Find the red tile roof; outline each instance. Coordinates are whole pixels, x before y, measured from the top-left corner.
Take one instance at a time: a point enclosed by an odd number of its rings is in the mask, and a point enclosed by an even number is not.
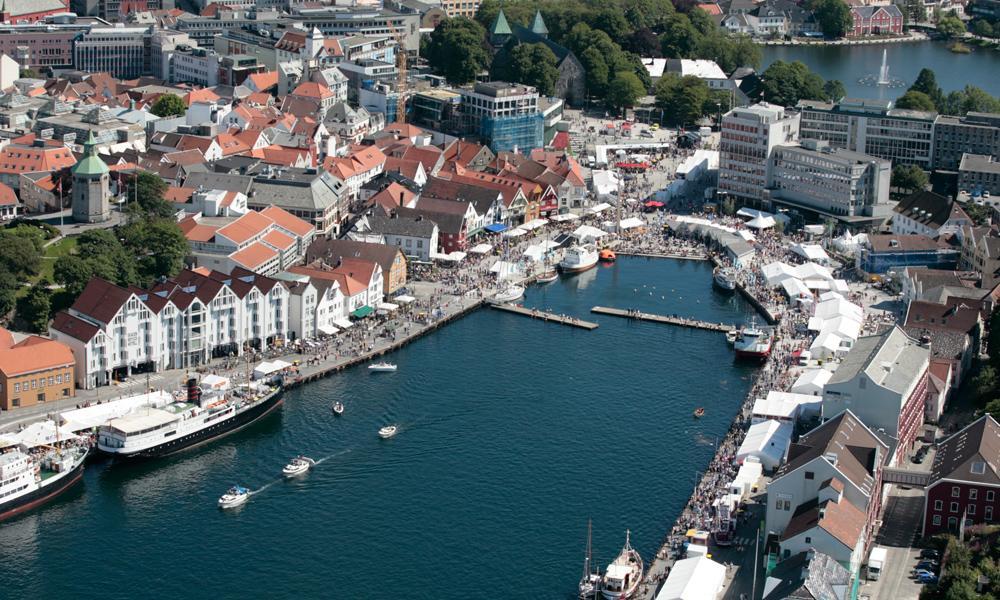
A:
[[[65,147],[39,147],[11,144],[0,150],[0,172],[7,173],[49,172],[71,167],[78,162],[70,150]]]
[[[75,362],[71,351],[69,347],[59,342],[37,336],[33,336],[11,348],[0,351],[0,371],[9,377],[50,369],[72,366]]]
[[[309,235],[313,230],[312,225],[300,218],[277,206],[272,205],[261,211],[261,215],[265,216],[282,228],[293,233],[298,236],[303,237]]]
[[[232,222],[219,229],[217,233],[231,240],[238,245],[245,243],[261,233],[271,225],[271,220],[255,211],[250,211]]]
[[[252,271],[256,270],[269,261],[277,257],[277,252],[260,242],[256,242],[230,255],[230,259]]]

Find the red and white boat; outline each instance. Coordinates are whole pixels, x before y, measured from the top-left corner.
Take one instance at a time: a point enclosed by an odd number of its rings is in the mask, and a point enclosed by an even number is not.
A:
[[[762,360],[766,358],[770,355],[773,342],[772,332],[758,327],[755,319],[751,319],[750,325],[741,331],[734,344],[735,353],[738,358],[742,358]]]
[[[559,268],[565,273],[576,273],[586,271],[596,266],[599,259],[599,253],[596,247],[590,244],[586,244],[581,246],[573,246],[567,249],[563,259],[559,264]]]

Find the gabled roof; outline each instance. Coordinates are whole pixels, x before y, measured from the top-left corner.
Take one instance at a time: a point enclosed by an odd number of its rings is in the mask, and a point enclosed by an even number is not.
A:
[[[944,479],[966,482],[1000,485],[1000,424],[988,414],[977,420],[938,444],[937,451],[932,468],[931,482],[935,482]]]
[[[316,240],[311,244],[307,252],[306,259],[309,263],[319,258],[328,264],[335,264],[341,259],[350,259],[359,260],[365,263],[377,263],[382,268],[383,272],[388,273],[401,251],[398,247],[393,245],[379,244],[350,240],[332,240],[323,238]],[[354,266],[361,266],[351,263],[342,263]],[[364,277],[355,277],[363,281]]]
[[[940,228],[950,219],[959,219],[970,220],[968,216],[958,203],[951,199],[929,191],[918,191],[900,201],[893,210],[897,214],[905,216],[919,223],[935,229]]]
[[[281,208],[273,205],[267,207],[259,213],[271,220],[283,229],[292,233],[300,237],[304,237],[308,235],[313,231],[313,227],[309,223]]]
[[[921,346],[918,341],[911,338],[897,325],[880,334],[860,337],[843,360],[827,384],[827,387],[851,381],[862,372],[877,385],[901,394],[907,390],[914,379],[921,376],[920,368],[928,361],[930,353],[928,349]]]
[[[220,228],[216,233],[225,237],[238,245],[245,243],[254,237],[260,234],[272,225],[272,221],[265,216],[255,211],[249,211],[231,223]]]
[[[863,533],[866,522],[866,516],[865,511],[851,503],[845,496],[841,496],[839,502],[828,500],[821,503],[814,499],[799,506],[793,515],[781,537],[782,542],[817,527],[824,530],[843,544],[847,548],[853,550]]]
[[[298,85],[292,93],[292,95],[307,98],[320,100],[334,97],[333,92],[325,85],[317,82],[307,81]]]
[[[369,201],[371,205],[378,205],[387,209],[393,209],[401,206],[407,207],[417,195],[405,187],[393,181],[385,188],[373,196]],[[402,197],[402,202],[399,201]]]
[[[84,343],[89,342],[98,333],[99,329],[96,325],[72,315],[65,311],[61,311],[55,315],[50,328],[70,336]]]
[[[102,323],[110,323],[130,297],[132,293],[126,289],[98,277],[91,279],[72,305],[72,310]]]
[[[11,144],[0,150],[0,172],[9,173],[46,172],[56,171],[74,166],[77,162],[72,152],[66,147],[44,147],[26,146]]]
[[[945,303],[937,303],[915,300],[910,302],[907,310],[905,327],[918,327],[926,329],[936,329],[947,330],[964,333],[970,333],[979,325],[981,314],[981,303],[961,298],[951,298]]]
[[[255,271],[263,265],[277,257],[277,252],[261,242],[256,242],[228,256],[230,260],[250,270]]]
[[[13,377],[29,373],[72,365],[74,364],[74,357],[69,347],[59,342],[38,336],[31,336],[10,348],[0,350],[0,371],[8,377]]]

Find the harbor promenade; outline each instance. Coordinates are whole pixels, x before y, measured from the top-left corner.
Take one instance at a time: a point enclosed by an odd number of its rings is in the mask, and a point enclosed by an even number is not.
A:
[[[504,304],[489,302],[488,305],[495,309],[540,320],[588,330],[592,330],[598,327],[597,323],[582,320],[571,316],[555,314],[512,304]]]
[[[726,333],[736,330],[736,326],[722,323],[713,323],[699,320],[680,317],[675,315],[671,316],[660,315],[629,309],[621,309],[599,306],[595,306],[591,308],[592,313],[614,316],[691,328]]]

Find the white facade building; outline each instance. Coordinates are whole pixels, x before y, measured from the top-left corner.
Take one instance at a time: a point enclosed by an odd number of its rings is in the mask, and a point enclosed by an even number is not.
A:
[[[785,108],[765,103],[761,103],[750,107],[733,109],[723,117],[721,129],[719,182],[719,193],[763,204],[767,199],[766,191],[769,160],[772,150],[779,145],[797,141],[799,126],[799,114],[787,112]]]

